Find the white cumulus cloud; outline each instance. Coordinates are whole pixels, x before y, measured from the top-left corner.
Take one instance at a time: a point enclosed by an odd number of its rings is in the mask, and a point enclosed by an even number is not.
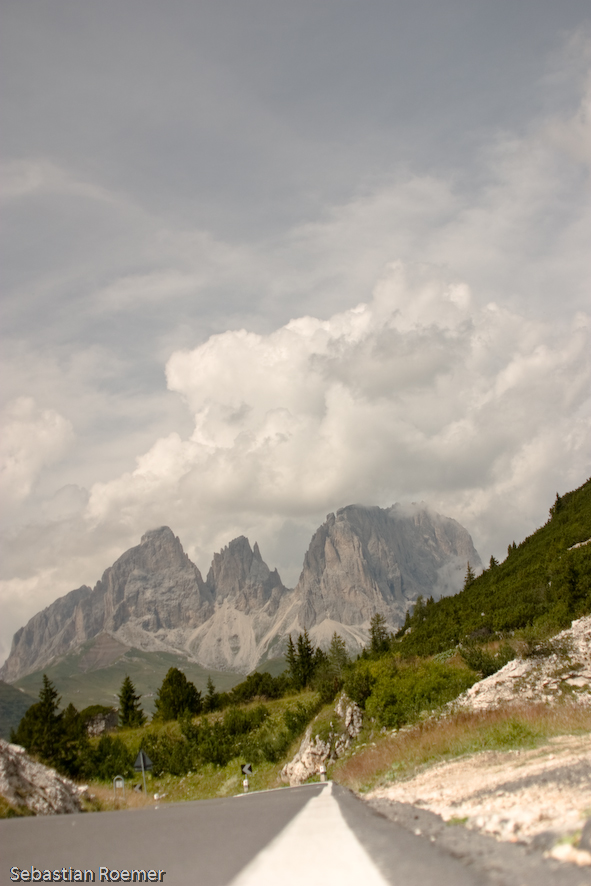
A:
[[[482,309],[474,306],[468,287],[431,266],[407,266],[391,264],[368,302],[325,319],[299,317],[266,336],[241,330],[216,335],[195,349],[175,352],[167,363],[168,386],[183,397],[194,418],[194,431],[186,440],[176,433],[160,439],[138,460],[136,469],[109,483],[94,484],[86,514],[94,524],[116,519],[144,529],[148,515],[159,522],[170,522],[206,543],[211,519],[243,514],[246,525],[255,513],[288,519],[357,501],[386,504],[398,499],[423,498],[475,526],[493,520],[501,496],[539,506],[539,497],[549,495],[545,474],[553,484],[558,458],[568,457],[568,472],[581,478],[589,453],[591,370],[590,318],[580,313],[565,330],[491,303]]]

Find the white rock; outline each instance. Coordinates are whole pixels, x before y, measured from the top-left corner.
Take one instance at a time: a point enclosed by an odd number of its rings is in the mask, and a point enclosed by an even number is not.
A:
[[[68,779],[58,774],[55,770],[36,762],[27,755],[22,747],[10,744],[0,739],[0,795],[15,807],[25,807],[37,814],[64,814],[82,812],[79,787]]]
[[[296,786],[302,784],[313,775],[319,774],[321,765],[335,760],[345,752],[361,731],[363,716],[361,709],[343,693],[339,699],[335,708],[335,712],[343,722],[342,731],[333,730],[329,734],[328,741],[322,741],[318,735],[313,737],[313,724],[307,729],[298,751],[293,760],[284,766],[281,772],[281,778],[291,786]]]

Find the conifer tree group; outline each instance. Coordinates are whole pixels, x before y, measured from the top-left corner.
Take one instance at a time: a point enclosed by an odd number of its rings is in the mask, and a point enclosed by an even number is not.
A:
[[[80,767],[80,758],[88,742],[85,726],[76,708],[70,703],[64,712],[59,710],[60,698],[55,686],[44,673],[38,702],[29,707],[16,729],[11,732],[11,741],[23,747],[30,753],[39,758],[43,763],[73,776],[77,775]]]

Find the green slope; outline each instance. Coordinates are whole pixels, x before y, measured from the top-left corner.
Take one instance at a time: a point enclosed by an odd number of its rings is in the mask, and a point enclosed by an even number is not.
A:
[[[0,679],[0,737],[8,741],[11,730],[15,729],[26,711],[31,705],[37,701],[37,697],[24,692],[5,682]]]
[[[227,691],[244,679],[243,675],[230,672],[221,672],[210,670],[173,654],[129,649],[105,666],[92,669],[85,669],[92,658],[94,639],[74,652],[40,670],[16,681],[13,686],[24,690],[36,699],[40,689],[44,672],[51,679],[62,698],[62,708],[72,702],[79,711],[92,704],[118,706],[117,697],[123,680],[128,674],[142,697],[142,705],[147,714],[154,711],[154,697],[170,667],[176,667],[182,670],[190,681],[201,691],[205,691],[208,678],[210,675],[218,691]]]
[[[576,548],[572,546],[591,540],[591,478],[579,488],[557,499],[551,509],[549,521],[517,546],[511,545],[506,560],[487,569],[464,590],[457,595],[436,602],[428,601],[418,605],[397,636],[395,648],[405,654],[427,655],[442,652],[471,636],[505,634],[535,623],[558,629],[569,625],[570,620],[591,612],[591,543]]]

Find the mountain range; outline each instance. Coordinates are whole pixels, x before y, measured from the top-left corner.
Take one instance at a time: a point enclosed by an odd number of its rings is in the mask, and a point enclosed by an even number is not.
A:
[[[180,655],[210,669],[248,673],[263,661],[282,656],[288,636],[307,629],[314,644],[326,647],[336,630],[354,654],[367,643],[372,615],[383,613],[391,630],[399,627],[419,595],[439,597],[456,593],[462,586],[467,560],[477,572],[482,565],[468,532],[455,520],[439,515],[422,503],[381,508],[351,505],[330,514],[312,537],[296,588],[286,589],[276,569],[272,571],[263,560],[257,543],[253,548],[244,536],[236,538],[214,556],[206,579],[184,551],[180,541],[167,525],[144,533],[139,544],[124,553],[92,588],[84,585],[62,597],[31,618],[14,636],[11,652],[0,671],[1,679],[11,683],[86,645],[92,638],[88,668],[104,666],[127,649]]]

